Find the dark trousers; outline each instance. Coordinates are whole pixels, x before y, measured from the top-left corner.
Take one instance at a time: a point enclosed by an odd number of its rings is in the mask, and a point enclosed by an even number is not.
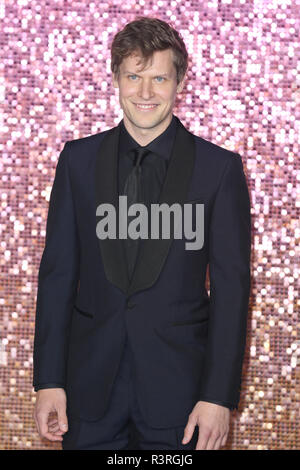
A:
[[[181,443],[183,437],[185,425],[183,426],[161,429],[150,427],[144,420],[139,408],[132,375],[132,360],[131,351],[128,341],[125,346],[118,373],[113,388],[109,405],[104,415],[100,420],[92,422],[80,420],[72,416],[68,416],[69,429],[64,436],[62,444],[63,450],[73,449],[78,450],[171,450],[176,449],[187,450],[191,450],[195,449],[198,437],[198,427],[196,427],[192,438],[186,445]]]

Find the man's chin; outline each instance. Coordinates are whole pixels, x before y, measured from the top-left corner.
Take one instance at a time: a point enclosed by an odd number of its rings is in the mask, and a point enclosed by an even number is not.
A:
[[[127,114],[123,113],[131,123],[138,128],[151,129],[162,124],[162,122],[168,117],[166,116],[162,116],[161,113],[154,115],[154,112],[152,116],[148,115],[141,116],[139,112],[138,114],[134,113]]]
[[[139,128],[144,128],[150,129],[160,124],[161,120],[156,118],[156,119],[148,117],[140,117],[132,116],[130,119],[133,125]]]

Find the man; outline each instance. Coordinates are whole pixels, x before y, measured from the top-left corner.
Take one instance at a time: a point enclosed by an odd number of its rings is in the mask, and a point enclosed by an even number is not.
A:
[[[166,23],[158,19],[141,17],[128,24],[115,36],[112,46],[113,85],[117,88],[124,117],[118,126],[95,135],[67,142],[59,158],[50,200],[45,245],[39,272],[34,353],[34,388],[38,391],[34,415],[40,435],[54,441],[62,441],[64,449],[127,449],[131,446],[143,449],[218,449],[225,445],[229,429],[230,409],[237,408],[239,401],[250,283],[250,201],[240,156],[190,133],[173,113],[176,96],[183,89],[187,65],[187,53],[180,35]],[[127,198],[131,224],[134,204],[144,203],[147,208],[157,203],[169,208],[174,204],[181,208],[186,204],[204,207],[204,242],[200,249],[187,249],[184,237],[123,237],[114,227],[125,219],[119,196]],[[102,207],[115,209],[116,218],[110,226]],[[205,287],[207,266],[210,274],[210,298]],[[108,224],[107,239],[103,235],[103,219]],[[190,221],[197,225],[197,217],[190,212]]]

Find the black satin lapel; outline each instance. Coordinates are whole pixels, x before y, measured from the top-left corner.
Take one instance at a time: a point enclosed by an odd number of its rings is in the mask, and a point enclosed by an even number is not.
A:
[[[101,216],[96,216],[96,210],[99,205],[103,203],[108,203],[112,204],[116,211],[117,229],[117,234],[116,239],[106,239],[102,240],[98,238],[103,265],[107,279],[113,284],[126,293],[129,283],[125,254],[122,240],[119,240],[118,233],[119,208],[118,189],[118,147],[120,126],[116,126],[108,131],[101,142],[98,152],[95,167],[95,210],[96,224],[101,220]]]
[[[167,172],[158,203],[166,203],[171,206],[174,203],[184,204],[186,200],[194,166],[195,154],[195,143],[193,134],[186,129],[178,118],[179,123],[172,152]],[[128,291],[128,295],[131,295],[137,291],[151,287],[158,278],[161,271],[166,260],[173,238],[166,239],[152,239],[150,238],[142,240],[141,249]]]

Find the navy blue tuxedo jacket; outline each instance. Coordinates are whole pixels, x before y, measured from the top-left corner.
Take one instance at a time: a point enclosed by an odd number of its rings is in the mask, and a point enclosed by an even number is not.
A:
[[[159,428],[185,425],[189,414],[197,401],[222,402],[236,408],[239,403],[250,287],[250,261],[251,227],[249,195],[240,155],[225,149],[191,133],[180,121],[159,202],[168,204],[193,202],[204,204],[204,246],[198,250],[185,250],[186,238],[150,239],[142,240],[141,250],[132,280],[128,279],[123,240],[97,238],[96,226],[100,219],[95,212],[100,203],[113,203],[118,215],[118,143],[120,126],[87,137],[66,142],[59,158],[49,204],[45,246],[39,267],[34,348],[34,385],[57,383],[66,389],[68,413],[89,421],[100,419],[105,413],[127,336],[132,349],[134,360],[134,378],[140,407],[146,423]],[[205,284],[207,269],[210,277],[210,293],[209,297]]]

